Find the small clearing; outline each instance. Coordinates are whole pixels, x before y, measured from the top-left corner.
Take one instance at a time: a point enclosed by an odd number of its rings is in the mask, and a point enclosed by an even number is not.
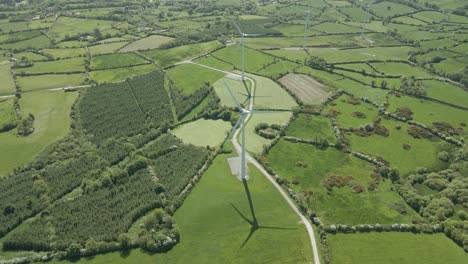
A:
[[[289,74],[278,80],[289,90],[295,94],[300,100],[306,104],[317,104],[323,101],[330,93],[325,85],[317,81],[311,77],[306,75],[300,74]]]

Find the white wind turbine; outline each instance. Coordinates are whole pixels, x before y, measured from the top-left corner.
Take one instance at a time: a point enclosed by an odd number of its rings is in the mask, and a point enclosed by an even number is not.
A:
[[[281,111],[266,111],[250,110],[243,108],[237,100],[226,82],[223,80],[224,84],[240,112],[240,117],[235,125],[231,131],[227,139],[231,138],[237,129],[240,124],[242,124],[241,129],[241,180],[246,182],[247,178],[246,171],[246,152],[245,145],[246,147],[245,140],[245,122],[248,115],[255,114],[268,114],[277,113]]]
[[[242,32],[240,28],[236,23],[234,20],[232,22],[241,36],[241,40],[240,43],[242,50],[241,61],[242,59],[242,73],[241,77],[243,82],[245,82],[245,65],[244,46],[244,37],[253,37],[262,35],[260,34],[247,34]],[[247,90],[249,98],[251,97],[251,95],[247,88]]]
[[[304,29],[304,42],[303,49],[306,50],[307,48],[307,37],[308,23],[310,16],[310,14],[311,10],[307,10],[309,11],[306,11],[306,19]]]

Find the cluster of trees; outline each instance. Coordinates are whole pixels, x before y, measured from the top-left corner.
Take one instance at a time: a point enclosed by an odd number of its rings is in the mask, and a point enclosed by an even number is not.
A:
[[[164,76],[159,71],[155,71],[139,76],[135,77],[127,82],[100,85],[87,90],[83,95],[76,108],[77,117],[77,124],[93,137],[94,142],[102,142],[111,137],[134,136],[153,127],[158,127],[165,123],[173,122],[173,118],[169,100],[164,87]]]
[[[428,172],[423,168],[418,169],[416,173],[400,180],[395,183],[398,191],[410,206],[417,211],[430,223],[441,224],[445,233],[468,252],[468,242],[464,238],[468,233],[467,226],[462,223],[467,220],[468,196],[468,178],[465,177],[468,175],[468,152],[465,148],[450,154],[452,157],[449,169],[444,170],[437,172]],[[432,192],[425,192],[417,191],[426,188],[433,190]]]
[[[81,194],[48,208],[26,228],[20,232],[16,232],[4,242],[4,250],[58,250],[74,252],[73,247],[93,252],[97,251],[89,241],[112,243],[120,241],[121,234],[126,232],[135,221],[154,208],[167,208],[168,212],[172,213],[171,199],[177,196],[201,167],[207,158],[209,151],[203,148],[183,144],[180,140],[169,134],[165,134],[113,166],[106,162],[94,153],[86,153],[70,160],[66,160],[27,174],[25,188],[34,190],[37,196],[45,196],[43,207],[77,187],[81,187]],[[151,227],[155,231],[142,233],[137,244],[150,251],[161,251],[169,249],[178,241],[178,233],[174,222],[170,216],[165,216],[158,224]],[[3,208],[3,216],[20,215],[22,207],[29,205],[15,204],[13,199]],[[16,175],[7,179],[18,179]],[[17,181],[7,186],[20,183]],[[36,211],[45,208],[40,206]]]
[[[404,93],[404,94],[408,94],[418,96],[425,96],[426,92],[425,87],[422,81],[416,80],[414,76],[411,76],[407,77],[403,77],[401,81],[400,91]]]
[[[327,70],[327,62],[322,58],[314,56],[312,56],[307,60],[305,62],[306,65],[315,69],[322,70]]]
[[[188,114],[206,98],[210,92],[211,87],[209,87],[206,85],[203,86],[191,95],[185,95],[183,91],[179,89],[172,85],[171,94],[174,105],[176,109],[177,116],[179,120],[186,116]]]

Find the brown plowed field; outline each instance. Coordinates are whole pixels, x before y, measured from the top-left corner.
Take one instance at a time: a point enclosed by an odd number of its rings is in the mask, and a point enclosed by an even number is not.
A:
[[[321,102],[330,95],[330,93],[326,86],[309,76],[301,74],[288,74],[279,80],[282,84],[299,98],[303,103],[308,104],[317,104]]]

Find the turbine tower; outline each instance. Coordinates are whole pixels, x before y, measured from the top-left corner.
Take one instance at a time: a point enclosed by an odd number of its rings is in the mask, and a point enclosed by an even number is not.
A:
[[[247,34],[242,32],[242,31],[235,21],[233,20],[232,22],[241,36],[241,40],[240,43],[242,50],[241,60],[242,60],[242,82],[244,82],[244,86],[245,84],[245,64],[244,45],[244,37],[256,36],[260,36],[262,34]],[[251,96],[250,92],[247,88],[247,86],[244,87],[246,88],[249,98],[251,98]]]
[[[307,10],[309,11],[306,11],[306,19],[304,29],[304,42],[303,49],[306,50],[307,48],[307,37],[308,23],[310,15],[311,10]]]
[[[265,111],[249,110],[242,107],[237,100],[226,82],[223,79],[223,82],[228,91],[240,112],[240,117],[239,119],[231,131],[227,139],[231,138],[234,133],[237,129],[240,124],[242,124],[241,129],[241,179],[244,183],[247,179],[246,170],[246,154],[245,145],[246,147],[245,140],[245,122],[248,115],[255,114],[265,114],[278,113],[278,111]]]

